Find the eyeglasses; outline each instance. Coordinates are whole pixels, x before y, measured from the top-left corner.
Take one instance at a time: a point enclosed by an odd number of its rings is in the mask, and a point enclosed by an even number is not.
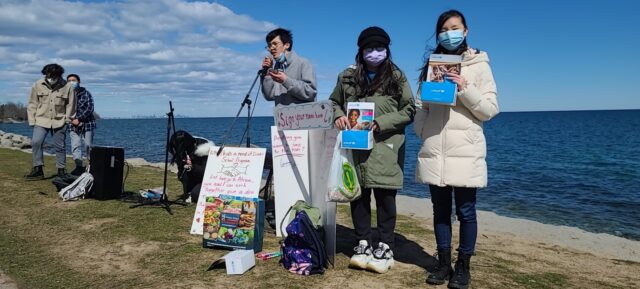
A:
[[[276,41],[272,42],[267,44],[269,45],[265,46],[265,49],[270,49],[272,47],[277,47],[283,45],[285,45],[281,42],[277,42]]]

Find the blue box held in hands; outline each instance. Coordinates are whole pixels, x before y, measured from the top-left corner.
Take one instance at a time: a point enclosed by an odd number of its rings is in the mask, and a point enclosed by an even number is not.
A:
[[[457,86],[454,82],[447,80],[447,73],[460,75],[461,71],[461,65],[462,57],[459,55],[432,54],[429,58],[429,63],[427,73],[426,81],[422,82],[420,88],[420,100],[424,102],[444,105],[455,106],[456,104]]]
[[[342,139],[341,148],[348,149],[371,150],[374,142],[373,133],[371,130],[375,116],[375,104],[368,102],[349,102],[347,105],[347,116],[350,129],[342,132]]]

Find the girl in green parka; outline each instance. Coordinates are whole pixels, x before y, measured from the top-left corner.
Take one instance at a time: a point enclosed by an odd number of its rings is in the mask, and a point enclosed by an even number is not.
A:
[[[355,58],[356,63],[340,73],[336,86],[330,97],[333,104],[336,127],[341,130],[351,129],[346,113],[347,102],[375,102],[375,119],[371,129],[374,133],[375,143],[372,150],[352,150],[359,181],[363,186],[361,199],[351,202],[352,217],[358,244],[354,249],[355,252],[350,261],[350,267],[385,273],[394,265],[393,253],[396,212],[395,196],[403,184],[403,176],[405,127],[411,123],[415,112],[413,96],[405,75],[392,61],[389,47],[390,39],[387,33],[379,27],[369,27],[362,31],[358,39],[358,51]],[[372,246],[371,229],[371,195],[372,191],[376,199],[377,217],[377,226],[381,240],[375,250]]]

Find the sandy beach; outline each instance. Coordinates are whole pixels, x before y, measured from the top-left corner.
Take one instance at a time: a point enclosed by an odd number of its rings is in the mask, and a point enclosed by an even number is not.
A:
[[[479,235],[486,234],[500,235],[508,238],[563,247],[606,258],[611,258],[636,262],[640,262],[640,241],[631,240],[607,234],[588,232],[578,228],[545,224],[534,221],[502,216],[486,211],[478,211],[478,217]],[[397,199],[398,211],[402,214],[423,219],[431,225],[433,212],[430,200],[399,195]]]

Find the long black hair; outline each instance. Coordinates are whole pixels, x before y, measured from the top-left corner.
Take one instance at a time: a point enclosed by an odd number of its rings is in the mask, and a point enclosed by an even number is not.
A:
[[[180,167],[184,166],[183,158],[186,158],[186,156],[194,153],[196,145],[196,140],[192,135],[187,132],[182,130],[178,130],[170,137],[169,146],[169,151],[172,155],[171,163],[177,163]]]
[[[372,95],[379,90],[385,95],[397,95],[402,93],[401,77],[394,75],[394,70],[399,70],[399,68],[393,63],[390,49],[386,45],[387,57],[379,66],[374,78],[370,82],[363,55],[363,49],[359,49],[355,57],[356,65],[355,73],[354,74],[356,82],[356,95],[361,96],[367,96]]]
[[[447,50],[441,45],[437,39],[439,33],[440,33],[443,26],[446,21],[453,17],[459,17],[465,29],[468,29],[467,23],[465,18],[463,14],[457,10],[452,9],[444,12],[439,16],[436,25],[435,30],[435,34],[437,44],[435,49],[428,47],[426,52],[424,56],[424,65],[421,69],[421,72],[419,77],[419,81],[425,81],[427,78],[427,74],[429,62],[429,58],[430,54],[449,54],[460,55],[465,52],[468,48],[467,40],[466,36],[461,44],[456,50],[452,51]]]

